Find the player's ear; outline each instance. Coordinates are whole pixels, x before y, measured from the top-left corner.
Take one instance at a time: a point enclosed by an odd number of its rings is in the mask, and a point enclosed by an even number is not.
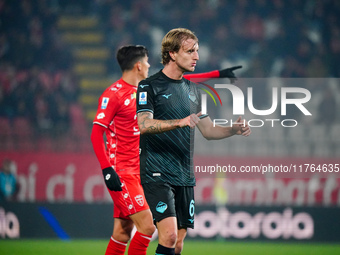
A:
[[[138,61],[138,63],[137,61],[135,65],[138,71],[141,71],[142,67],[141,61]]]
[[[169,55],[172,61],[175,61],[176,52],[174,51],[169,51]]]

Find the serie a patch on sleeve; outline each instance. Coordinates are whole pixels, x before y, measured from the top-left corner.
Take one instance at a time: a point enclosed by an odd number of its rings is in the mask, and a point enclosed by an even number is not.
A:
[[[103,97],[101,105],[101,109],[106,109],[109,101],[109,98],[107,97]]]
[[[147,103],[147,92],[140,92],[139,95],[139,105],[146,105]]]

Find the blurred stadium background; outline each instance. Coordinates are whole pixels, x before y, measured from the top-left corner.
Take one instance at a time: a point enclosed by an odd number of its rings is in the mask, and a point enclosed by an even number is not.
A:
[[[0,161],[11,160],[10,170],[16,175],[19,189],[12,198],[0,200],[0,239],[108,239],[112,231],[112,205],[103,183],[99,167],[90,143],[90,132],[99,96],[105,88],[121,76],[115,57],[116,50],[124,44],[143,44],[149,48],[150,75],[162,68],[160,61],[160,41],[167,31],[175,27],[186,27],[194,31],[200,40],[200,60],[195,72],[203,72],[238,65],[244,65],[237,73],[240,84],[250,83],[254,90],[254,103],[259,108],[268,109],[272,88],[277,86],[277,79],[289,83],[290,79],[297,80],[311,92],[312,98],[307,105],[313,116],[308,118],[290,108],[288,117],[299,121],[298,127],[287,130],[281,126],[254,128],[252,136],[246,139],[230,139],[226,141],[204,142],[198,134],[194,161],[199,165],[227,165],[294,164],[336,165],[340,163],[340,79],[340,1],[334,0],[227,0],[172,1],[168,0],[124,0],[24,0],[20,1],[0,0]],[[196,190],[196,227],[187,237],[193,242],[204,239],[215,241],[219,249],[215,254],[226,254],[229,248],[222,248],[219,244],[235,242],[240,244],[256,242],[273,242],[281,249],[282,244],[331,243],[340,244],[340,173],[326,173],[315,171],[309,175],[297,176],[264,175],[260,178],[230,178],[226,175],[199,175]],[[224,106],[231,108],[232,102],[227,92],[221,92]],[[10,254],[2,244],[5,240],[0,240],[0,254]],[[306,254],[296,246],[288,253],[299,254]],[[339,246],[328,254],[340,254]],[[247,111],[245,117],[249,119],[257,119]],[[315,248],[313,254],[322,254]],[[255,250],[250,246],[248,254]],[[245,92],[246,87],[239,86]]]

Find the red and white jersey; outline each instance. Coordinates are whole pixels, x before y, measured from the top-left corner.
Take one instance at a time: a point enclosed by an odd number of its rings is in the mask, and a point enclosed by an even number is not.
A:
[[[98,124],[106,128],[106,149],[107,157],[119,176],[125,175],[139,174],[139,131],[136,112],[136,95],[137,87],[131,85],[120,79],[105,90],[99,99],[97,113],[95,118],[92,124]]]

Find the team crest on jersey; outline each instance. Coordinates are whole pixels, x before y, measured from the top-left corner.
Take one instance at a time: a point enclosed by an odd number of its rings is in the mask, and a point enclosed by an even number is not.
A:
[[[136,197],[135,195],[135,201],[139,204],[137,205],[143,206],[144,204],[144,199],[142,195],[137,195]]]
[[[193,103],[197,104],[198,103],[197,98],[194,92],[192,90],[189,94],[189,98]]]
[[[132,95],[131,93],[131,99],[136,99],[136,93],[135,91]]]
[[[139,95],[139,105],[146,105],[147,103],[147,92],[140,92]]]
[[[109,98],[107,97],[103,97],[101,105],[101,109],[106,109],[109,101]]]

